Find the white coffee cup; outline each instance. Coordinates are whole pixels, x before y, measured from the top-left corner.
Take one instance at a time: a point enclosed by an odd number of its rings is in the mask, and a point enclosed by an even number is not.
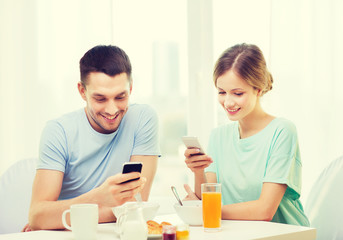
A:
[[[76,240],[91,240],[96,239],[97,228],[98,224],[98,204],[74,204],[76,205],[71,205],[70,209],[64,211],[62,215],[62,222],[65,228],[71,230]],[[66,218],[67,213],[70,213],[70,218],[71,226],[67,225]]]

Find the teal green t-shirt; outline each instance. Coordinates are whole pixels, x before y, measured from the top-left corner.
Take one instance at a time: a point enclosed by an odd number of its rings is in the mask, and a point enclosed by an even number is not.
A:
[[[296,129],[293,123],[288,120],[281,118],[276,118],[262,130],[256,134],[248,138],[240,139],[238,126],[238,122],[234,122],[217,128],[212,131],[209,141],[208,149],[208,153],[215,161],[204,171],[216,173],[217,178],[217,182],[222,183],[222,200],[224,205],[242,202],[257,200],[260,196],[263,183],[268,182],[287,184],[287,189],[274,216],[272,221],[296,225],[309,226],[309,221],[304,213],[302,205],[299,199],[301,191],[301,166],[302,168]]]

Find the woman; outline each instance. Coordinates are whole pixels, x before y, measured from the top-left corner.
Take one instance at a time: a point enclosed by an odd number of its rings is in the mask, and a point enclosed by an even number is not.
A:
[[[256,45],[240,44],[227,49],[216,62],[213,76],[215,85],[218,91],[218,98],[219,102],[226,112],[229,119],[234,122],[219,127],[213,130],[209,140],[208,155],[194,155],[200,150],[196,149],[186,149],[185,154],[187,166],[195,173],[195,196],[186,185],[189,196],[201,198],[201,184],[207,182],[218,182],[222,184],[222,218],[224,219],[272,221],[297,225],[309,226],[309,222],[304,213],[302,205],[299,199],[301,188],[301,162],[296,129],[293,123],[288,120],[270,115],[263,110],[260,103],[260,98],[266,93],[272,89],[273,78],[267,69],[264,57],[260,49]]]

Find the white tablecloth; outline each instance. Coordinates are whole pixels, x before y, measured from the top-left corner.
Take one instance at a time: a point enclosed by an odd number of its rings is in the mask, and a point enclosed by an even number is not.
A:
[[[258,239],[273,240],[271,239],[280,240],[312,240],[316,239],[316,230],[312,228],[276,223],[259,221],[242,221],[222,220],[222,229],[220,232],[212,233],[204,232],[203,227],[190,227],[190,240],[225,240],[232,239],[237,240]],[[0,240],[6,239],[7,240],[52,240],[72,240],[73,238],[72,232],[68,231],[35,231],[31,232],[0,235]],[[99,224],[97,238],[99,240],[115,240],[120,238],[115,233],[115,223],[109,223],[105,224]],[[174,214],[170,214],[168,215],[162,215],[155,218],[156,222],[167,221],[176,225],[182,221]]]

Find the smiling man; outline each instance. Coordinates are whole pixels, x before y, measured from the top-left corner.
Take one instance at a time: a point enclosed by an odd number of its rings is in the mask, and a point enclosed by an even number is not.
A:
[[[141,192],[143,200],[148,200],[153,179],[155,175],[159,153],[158,138],[158,122],[156,113],[149,105],[139,104],[128,104],[132,89],[131,66],[130,60],[124,51],[114,46],[97,46],[87,51],[80,61],[81,80],[78,84],[78,89],[81,96],[86,103],[86,107],[48,122],[42,134],[39,152],[39,158],[36,175],[34,182],[29,218],[29,226],[25,229],[63,229],[61,214],[73,204],[82,203],[96,203],[99,207],[99,222],[108,222],[116,220],[110,208],[134,200],[134,194]],[[142,174],[136,173],[121,174],[123,162],[136,161],[143,163]],[[137,177],[141,179],[121,184],[123,182]]]

